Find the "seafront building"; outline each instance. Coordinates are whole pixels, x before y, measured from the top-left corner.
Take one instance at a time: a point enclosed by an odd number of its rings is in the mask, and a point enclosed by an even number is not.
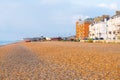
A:
[[[98,39],[102,39],[106,40],[107,38],[107,33],[106,35],[107,31],[107,27],[105,26],[107,26],[105,22],[98,22],[100,23],[96,23],[89,26],[89,38]]]
[[[119,15],[116,11],[116,15],[112,16],[107,22],[107,39],[110,40],[120,40],[120,13]]]
[[[102,15],[104,16],[94,18],[94,22],[89,26],[89,38],[98,39],[102,39],[106,40],[107,38],[107,23],[106,25],[107,21],[108,19],[109,21],[109,15]]]
[[[79,39],[83,39],[88,38],[89,34],[89,26],[91,23],[92,19],[90,18],[85,19],[84,21],[80,19],[76,22],[76,38]]]
[[[95,40],[120,40],[120,11],[116,11],[116,14],[115,15],[111,17],[108,15],[104,15],[97,17],[93,19],[92,18],[88,18],[84,20],[81,20],[81,19],[76,22],[76,37],[77,39],[81,39],[82,40],[87,38],[91,38]]]
[[[110,15],[103,15],[102,17],[98,17],[94,19],[94,23],[92,23],[89,27],[89,38],[97,39],[112,40],[120,40],[120,11],[116,11],[116,14],[114,16],[110,17],[108,16]]]

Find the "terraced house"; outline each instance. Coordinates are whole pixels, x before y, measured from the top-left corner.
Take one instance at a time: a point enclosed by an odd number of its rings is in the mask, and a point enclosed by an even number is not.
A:
[[[95,40],[120,40],[120,11],[116,11],[116,14],[111,17],[108,15],[104,15],[97,17],[93,19],[92,18],[88,18],[84,20],[79,19],[76,23],[76,38],[79,39],[84,40],[88,38],[91,38]]]
[[[89,37],[94,39],[98,39],[111,40],[120,40],[120,11],[116,11],[116,14],[114,16],[110,17],[108,16],[110,15],[104,15],[101,17],[94,18],[94,23],[92,23],[89,27]]]
[[[111,19],[110,18],[107,22],[107,39],[110,40],[120,40],[120,12],[119,15],[117,10],[116,15],[112,16]]]
[[[102,15],[104,16],[94,18],[94,22],[89,26],[89,38],[98,39],[102,39],[106,40],[107,38],[107,20],[109,20],[109,15]]]

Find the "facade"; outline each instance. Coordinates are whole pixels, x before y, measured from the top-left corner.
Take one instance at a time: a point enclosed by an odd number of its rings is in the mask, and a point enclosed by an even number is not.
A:
[[[120,40],[120,11],[116,11],[116,14],[114,16],[110,17],[108,16],[110,15],[104,15],[94,18],[94,20],[90,18],[83,20],[85,21],[80,20],[76,22],[76,38],[78,39],[82,39],[91,38],[97,40]]]
[[[108,19],[109,21],[109,15],[101,15],[103,16],[94,18],[94,23],[89,26],[89,38],[98,39],[102,39],[106,40],[107,38],[107,23],[106,25],[107,21]]]
[[[76,22],[76,38],[79,39],[83,39],[88,38],[89,34],[89,26],[91,23],[91,22],[86,20],[82,21],[80,20]]]
[[[98,39],[102,39],[106,40],[107,38],[107,26],[106,22],[98,22],[100,23],[95,23],[90,25],[89,28],[89,38]]]
[[[107,39],[110,40],[119,40],[120,38],[120,15],[116,15],[114,16],[108,21],[107,22],[108,27],[107,28]],[[117,12],[117,14],[118,14],[118,13]]]
[[[116,11],[116,15],[112,16],[109,20],[109,16],[107,17],[108,16],[104,17],[106,16],[102,16],[103,18],[100,17],[96,18],[95,17],[94,23],[89,26],[89,37],[94,39],[98,39],[111,40],[120,40],[120,11]]]

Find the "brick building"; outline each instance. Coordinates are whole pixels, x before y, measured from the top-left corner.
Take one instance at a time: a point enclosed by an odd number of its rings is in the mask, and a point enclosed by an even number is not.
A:
[[[83,21],[80,20],[76,22],[76,38],[79,39],[83,39],[88,38],[89,34],[89,25],[91,24],[92,20],[93,19],[89,18]]]

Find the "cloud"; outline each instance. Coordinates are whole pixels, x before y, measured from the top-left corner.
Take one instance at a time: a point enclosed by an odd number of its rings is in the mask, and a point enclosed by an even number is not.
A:
[[[104,8],[112,10],[118,10],[119,9],[118,4],[114,3],[110,4],[101,3],[103,4],[98,4],[98,7]]]
[[[103,4],[99,4],[98,7],[107,8],[109,6],[107,4],[101,3]]]
[[[118,9],[118,4],[111,4],[110,7],[111,9],[116,10]]]
[[[78,14],[80,15],[75,15],[71,18],[73,18],[73,21],[74,25],[76,21],[80,19],[85,20],[83,19],[90,18],[90,16],[85,16],[87,15]]]
[[[108,5],[108,2],[112,2],[110,1],[106,1],[96,0],[98,1],[92,0],[90,1],[91,3],[88,2],[88,0],[81,1],[79,0],[0,0],[0,36],[3,36],[5,33],[4,39],[7,38],[9,39],[10,37],[8,36],[15,36],[11,39],[22,37],[38,35],[44,34],[45,35],[55,36],[58,34],[63,35],[67,35],[65,34],[70,33],[74,34],[75,28],[75,23],[79,18],[84,19],[89,17],[90,16],[95,17],[94,16],[102,14],[108,11],[112,14],[111,8],[112,9],[117,9],[119,3],[115,4],[112,4]],[[100,8],[96,7],[96,4],[99,4],[99,5],[98,6],[103,8]],[[109,10],[103,10],[104,7],[108,9]],[[100,4],[98,3],[107,3],[105,4]],[[88,14],[89,16],[87,16]]]
[[[85,15],[79,14],[81,15],[74,15],[73,18],[74,19],[78,20],[76,19],[82,19],[83,20],[87,18],[88,18],[90,17]]]

